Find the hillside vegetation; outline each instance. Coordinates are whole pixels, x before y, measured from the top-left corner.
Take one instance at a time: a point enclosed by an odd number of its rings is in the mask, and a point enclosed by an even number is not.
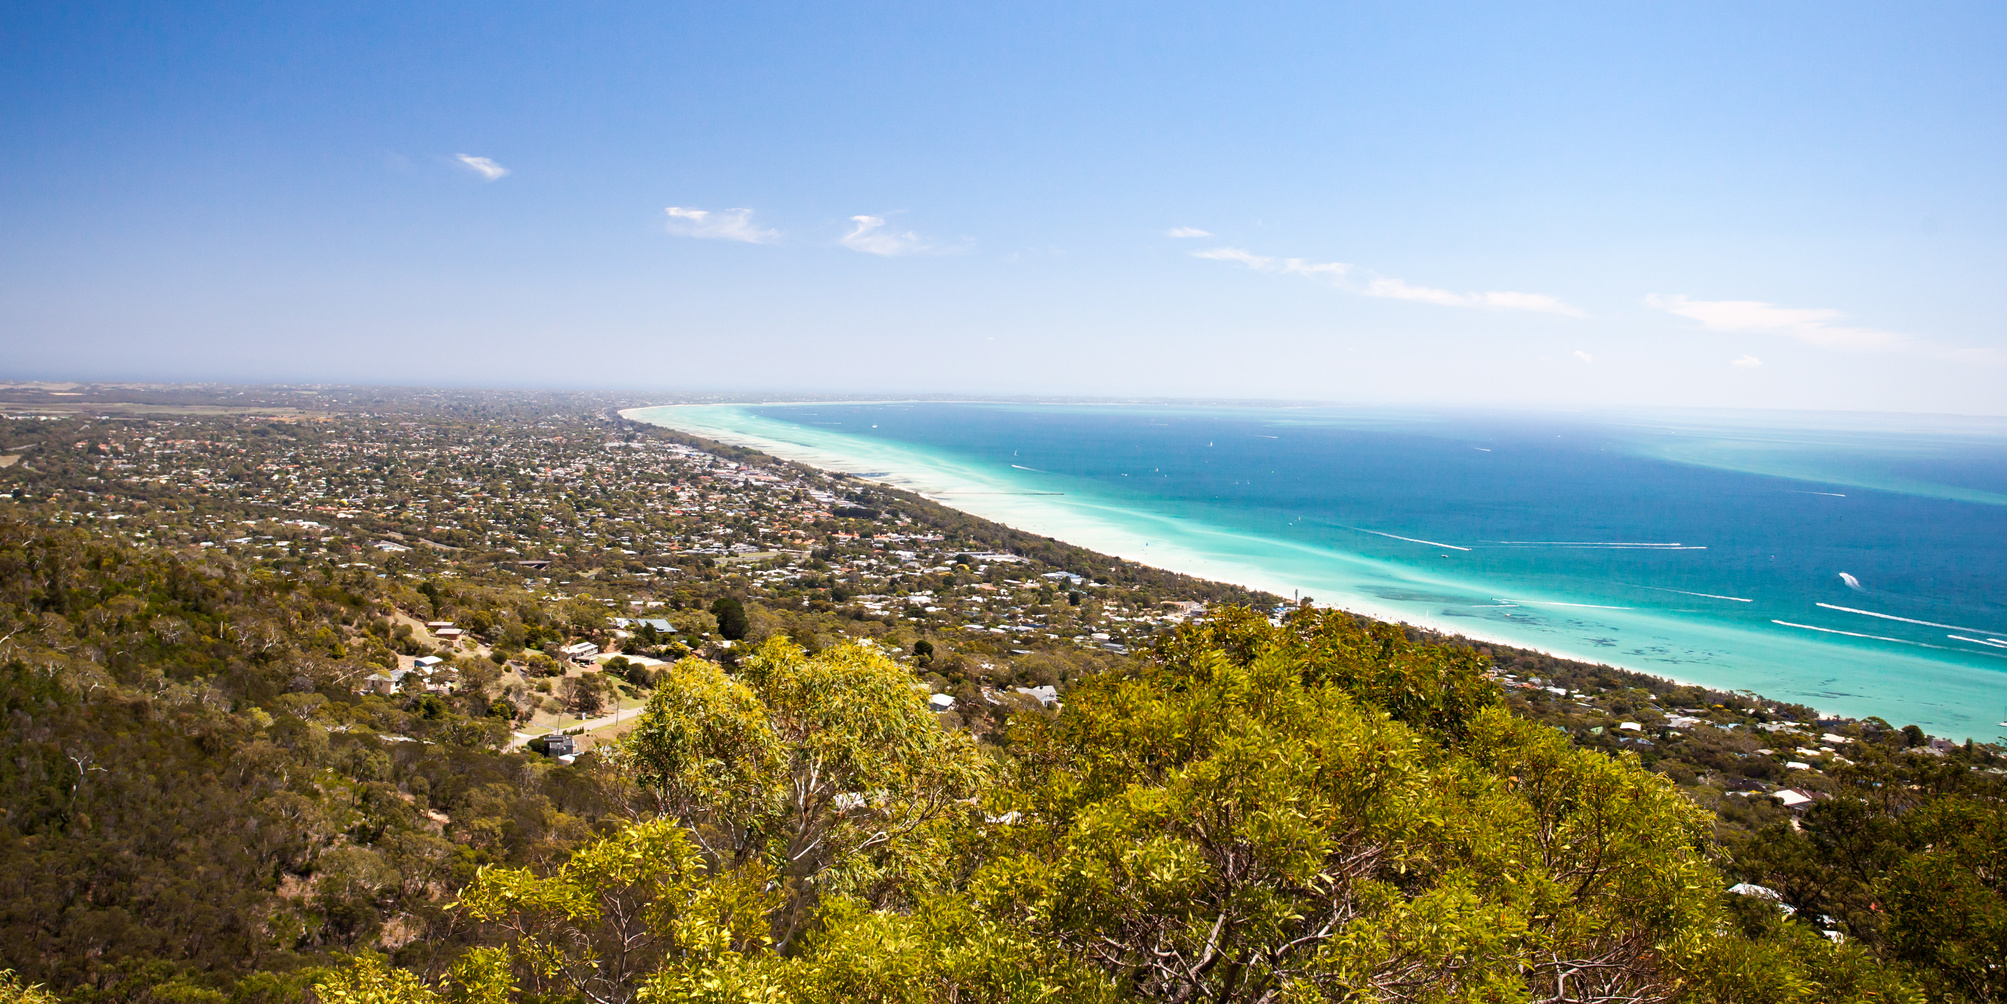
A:
[[[469,696],[356,696],[351,685],[387,580],[333,573],[266,575],[209,555],[135,551],[114,540],[0,520],[0,581],[9,611],[1,874],[6,965],[73,1000],[573,1000],[620,1004],[633,1000],[1877,1000],[1933,993],[1990,1000],[1987,978],[1959,983],[1983,943],[1991,831],[1967,826],[1951,853],[1903,860],[1896,893],[1917,901],[1950,875],[1970,919],[1948,941],[1922,923],[1886,936],[1888,963],[1864,939],[1835,948],[1805,925],[1749,911],[1712,860],[1707,816],[1666,779],[1507,712],[1474,649],[1420,644],[1399,629],[1303,608],[1279,625],[1239,607],[1168,634],[1153,653],[1075,680],[1059,710],[1024,707],[995,746],[940,724],[909,668],[874,645],[844,642],[811,653],[777,633],[730,668],[692,657],[657,672],[642,722],[620,743],[568,767],[506,746],[507,728]],[[1996,804],[1969,797],[1904,824],[1943,832]],[[1778,869],[1819,882],[1818,851],[1778,841]],[[1818,895],[1858,896],[1876,880],[1834,886]],[[1919,936],[1951,953],[1919,954]]]

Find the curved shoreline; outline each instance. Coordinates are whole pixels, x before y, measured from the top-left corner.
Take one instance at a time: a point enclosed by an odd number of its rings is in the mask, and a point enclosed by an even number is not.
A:
[[[1217,566],[1231,563],[1187,553],[1185,562],[1106,540],[1080,539],[1048,533],[1042,527],[1017,524],[1007,515],[980,511],[954,501],[958,493],[929,490],[908,476],[894,472],[859,472],[854,463],[839,465],[812,448],[706,425],[684,426],[649,420],[633,413],[666,409],[780,405],[787,402],[760,401],[737,405],[722,402],[700,405],[664,405],[622,409],[617,414],[628,420],[657,425],[763,453],[837,475],[868,478],[975,517],[1022,531],[1048,536],[1113,557],[1169,571],[1282,596],[1300,592],[1302,587],[1289,585],[1268,570],[1252,565],[1241,568],[1239,574],[1222,574]],[[1319,604],[1389,623],[1404,624],[1473,641],[1536,651],[1552,657],[1594,665],[1604,665],[1685,685],[1708,686],[1712,684],[1614,660],[1471,628],[1448,619],[1428,618],[1363,601]],[[898,403],[891,401],[847,401],[843,404]]]
[[[775,405],[769,402],[645,406],[619,410],[621,418],[676,430],[834,473],[879,482],[980,519],[1167,571],[1289,596],[1297,589],[1319,597],[1323,604],[1389,622],[1590,665],[1603,665],[1679,684],[1752,693],[1850,718],[1874,716],[1920,723],[1935,734],[1990,739],[1979,710],[1993,700],[1994,681],[1955,663],[1764,633],[1698,612],[1610,605],[1528,584],[1518,587],[1446,577],[1433,568],[1227,527],[1170,510],[1124,506],[1121,499],[1069,490],[1067,500],[1031,498],[1048,493],[1024,490],[1044,471],[993,470],[975,458],[933,453],[898,440],[881,441],[744,410]],[[1562,643],[1617,638],[1643,658]],[[1524,607],[1525,631],[1511,631],[1513,612],[1483,613],[1492,606]],[[1465,606],[1477,613],[1461,617],[1452,612]]]

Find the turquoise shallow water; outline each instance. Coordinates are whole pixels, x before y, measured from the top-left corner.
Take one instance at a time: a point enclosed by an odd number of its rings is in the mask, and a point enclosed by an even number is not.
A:
[[[2007,716],[2007,424],[1749,416],[1568,417],[1319,409],[892,403],[638,408],[630,416],[895,484],[985,517],[1152,564],[1471,635],[1811,705],[1825,711],[1918,723],[1938,735],[1998,739]]]

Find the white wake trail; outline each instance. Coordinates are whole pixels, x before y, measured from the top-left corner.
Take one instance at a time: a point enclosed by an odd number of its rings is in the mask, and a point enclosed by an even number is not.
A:
[[[1882,619],[1951,630],[1979,633],[1993,633],[1986,630],[1909,618],[1882,613],[1818,602],[1817,606],[1822,608]]]

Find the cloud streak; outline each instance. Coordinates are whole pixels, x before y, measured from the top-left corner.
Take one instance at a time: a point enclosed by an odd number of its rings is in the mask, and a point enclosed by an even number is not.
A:
[[[1256,255],[1244,249],[1229,247],[1219,247],[1205,250],[1191,252],[1191,256],[1196,258],[1240,263],[1259,271],[1272,271],[1274,259]]]
[[[715,211],[673,206],[664,209],[668,218],[667,227],[671,234],[702,239],[725,240],[758,244],[775,242],[781,236],[776,230],[757,227],[751,221],[752,210],[744,208],[727,209]]]
[[[1382,276],[1347,263],[1310,261],[1298,258],[1272,258],[1234,247],[1219,247],[1191,252],[1193,257],[1241,264],[1257,271],[1296,275],[1315,280],[1357,295],[1460,308],[1547,313],[1584,318],[1585,312],[1557,298],[1543,294],[1503,291],[1464,293],[1413,284],[1397,278]]]
[[[1179,226],[1165,231],[1165,236],[1176,238],[1189,238],[1212,237],[1211,233],[1195,227]]]
[[[509,170],[487,157],[464,154],[456,154],[457,161],[483,177],[485,181],[493,182],[509,174]]]
[[[867,215],[858,215],[850,218],[854,228],[839,240],[843,246],[860,252],[889,257],[917,254],[935,250],[933,246],[918,234],[910,231],[899,233],[885,231],[885,218]]]
[[[1649,307],[1693,320],[1710,330],[1786,336],[1822,348],[1846,351],[1888,351],[1914,347],[1917,340],[1905,334],[1838,323],[1844,316],[1839,310],[1781,307],[1767,302],[1740,300],[1713,301],[1695,300],[1683,295],[1652,295],[1645,297]]]
[[[1787,337],[1826,350],[1862,353],[1903,353],[1956,362],[2001,364],[2007,357],[1993,348],[1945,346],[1905,333],[1845,324],[1843,311],[1823,308],[1792,308],[1761,301],[1739,300],[1707,301],[1680,295],[1651,294],[1645,298],[1646,306],[1695,321],[1708,330]],[[1751,355],[1734,363],[1746,369],[1762,365]]]

